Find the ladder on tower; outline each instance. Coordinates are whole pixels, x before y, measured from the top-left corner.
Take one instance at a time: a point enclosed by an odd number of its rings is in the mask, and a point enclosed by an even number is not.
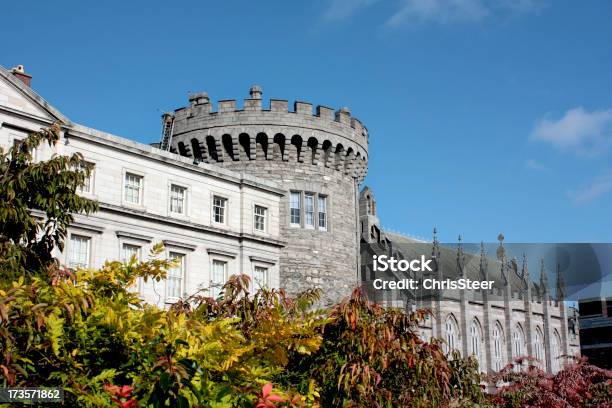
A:
[[[172,140],[174,125],[174,116],[168,113],[164,113],[162,116],[162,132],[160,144],[160,149],[168,151],[170,148]]]

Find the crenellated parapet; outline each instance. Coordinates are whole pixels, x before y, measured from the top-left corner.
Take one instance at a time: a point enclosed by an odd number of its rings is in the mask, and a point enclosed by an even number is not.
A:
[[[235,100],[218,100],[216,110],[207,94],[203,92],[190,95],[189,99],[190,105],[176,110],[173,114],[166,114],[163,118],[164,129],[172,132],[168,145],[170,150],[198,161],[213,163],[233,161],[262,161],[274,160],[321,167],[336,170],[344,175],[362,181],[367,172],[368,148],[368,133],[366,127],[345,108],[336,110],[320,105],[313,109],[312,103],[296,101],[290,111],[288,100],[272,99],[264,108],[261,87],[253,86],[250,90],[250,98],[245,98],[240,108]]]

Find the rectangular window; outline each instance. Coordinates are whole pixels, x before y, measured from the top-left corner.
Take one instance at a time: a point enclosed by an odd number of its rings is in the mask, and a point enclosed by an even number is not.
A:
[[[22,139],[26,138],[27,137],[27,133],[14,134],[16,133],[9,133],[9,141],[11,137],[13,140],[13,147],[17,147],[22,144]],[[34,148],[30,150],[31,158],[32,163],[36,162],[37,156],[37,152],[38,148]]]
[[[89,268],[90,248],[90,238],[85,236],[78,235],[72,234],[70,237],[69,254],[68,266],[73,269],[84,268]]]
[[[327,230],[327,197],[325,196],[318,196],[318,223],[319,229]]]
[[[259,266],[255,266],[254,269],[254,274],[253,279],[254,289],[256,290],[267,287],[268,285],[268,268],[263,267]]]
[[[227,262],[218,260],[213,260],[212,264],[211,283],[211,296],[216,299],[221,294],[221,290],[226,281],[226,276]]]
[[[301,224],[301,194],[298,192],[290,192],[290,221],[291,225],[298,226]]]
[[[185,270],[185,255],[180,253],[169,252],[169,258],[175,260],[176,265],[168,270],[167,274],[166,283],[166,300],[175,300],[180,298],[182,290],[182,286]]]
[[[305,226],[308,227],[314,228],[314,195],[311,193],[305,193],[304,197],[305,217]]]
[[[94,165],[91,163],[86,163],[88,164],[90,168],[90,172],[88,176],[84,179],[84,183],[78,190],[79,192],[84,193],[93,193],[93,183],[94,169]],[[86,166],[82,165],[81,165],[79,170],[84,170]]]
[[[143,177],[130,173],[126,173],[125,178],[124,194],[124,198],[125,202],[135,204],[141,204],[142,200],[142,191]]]
[[[227,203],[227,199],[217,196],[213,196],[213,216],[214,222],[219,223],[225,223],[225,219]]]
[[[266,208],[261,206],[255,205],[254,210],[254,224],[255,230],[261,231],[265,231],[267,209]]]
[[[135,255],[137,261],[141,260],[140,259],[140,246],[129,244],[124,243],[122,246],[122,254],[121,258],[123,262],[129,262]]]
[[[185,209],[186,195],[187,189],[183,187],[176,185],[172,184],[170,190],[170,212],[178,214],[185,214]]]

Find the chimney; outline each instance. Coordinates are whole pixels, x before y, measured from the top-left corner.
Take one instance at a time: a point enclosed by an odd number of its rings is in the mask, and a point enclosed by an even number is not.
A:
[[[16,77],[27,86],[29,87],[31,86],[31,82],[32,76],[26,73],[25,74],[24,66],[22,65],[17,65],[16,67],[12,68],[12,74]]]

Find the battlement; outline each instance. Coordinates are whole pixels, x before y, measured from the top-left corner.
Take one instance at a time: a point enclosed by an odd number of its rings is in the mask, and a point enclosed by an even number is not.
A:
[[[165,135],[170,150],[199,161],[224,163],[245,160],[272,160],[291,161],[333,168],[360,180],[364,179],[367,169],[368,141],[368,129],[344,107],[337,110],[319,105],[315,109],[311,103],[300,101],[293,102],[293,110],[289,110],[289,101],[281,99],[270,99],[268,107],[264,109],[261,86],[250,87],[249,98],[245,98],[240,109],[235,99],[218,100],[216,112],[207,92],[200,92],[189,95],[189,106],[177,109],[174,114],[163,116],[164,128],[171,132],[171,137]]]
[[[250,88],[251,98],[244,98],[242,108],[238,108],[237,99],[218,100],[216,112],[207,92],[194,93],[189,95],[190,105],[175,110],[175,121],[195,119],[205,119],[208,115],[212,120],[229,113],[234,120],[237,114],[251,114],[255,112],[262,113],[264,118],[268,115],[283,114],[296,116],[290,119],[290,122],[303,120],[305,118],[312,118],[311,125],[319,124],[323,130],[330,126],[338,130],[344,127],[357,137],[361,137],[367,144],[368,134],[367,129],[360,120],[352,116],[350,111],[346,106],[336,110],[326,106],[317,105],[313,113],[313,103],[298,101],[293,102],[293,110],[289,110],[289,101],[282,99],[270,99],[267,109],[263,107],[262,92],[259,86],[255,85]],[[277,119],[281,119],[282,116],[277,115]]]

